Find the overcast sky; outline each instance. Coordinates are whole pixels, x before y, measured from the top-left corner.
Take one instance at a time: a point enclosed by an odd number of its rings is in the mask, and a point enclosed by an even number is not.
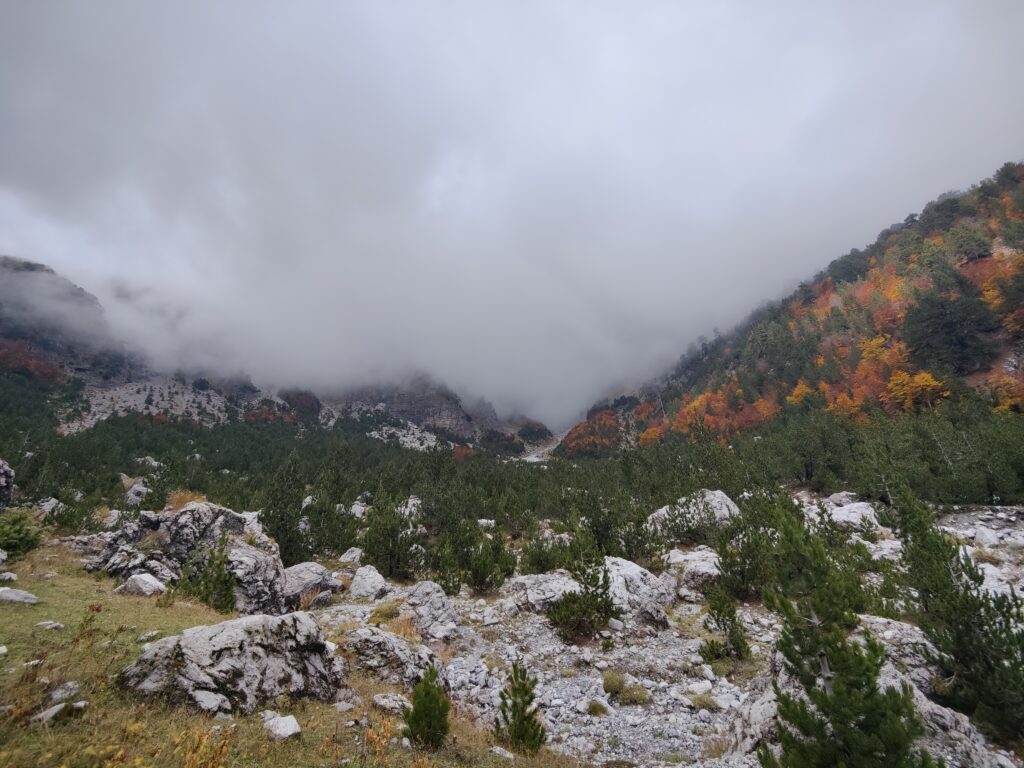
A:
[[[0,0],[0,251],[50,264],[102,298],[115,328],[150,350],[158,363],[245,368],[260,382],[330,388],[424,370],[460,389],[563,426],[604,393],[664,369],[698,336],[730,325],[945,191],[970,186],[1010,159],[1024,159],[1024,1],[904,2],[484,2],[210,2]]]

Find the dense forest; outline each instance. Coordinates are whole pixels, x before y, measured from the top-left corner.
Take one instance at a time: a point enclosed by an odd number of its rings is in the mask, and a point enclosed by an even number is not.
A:
[[[965,193],[944,195],[901,223],[885,229],[871,246],[849,252],[785,299],[760,308],[732,332],[693,346],[666,380],[646,388],[644,397],[626,396],[592,408],[587,419],[568,434],[558,450],[566,457],[606,456],[623,447],[651,444],[704,430],[731,442],[755,433],[796,446],[808,439],[816,449],[826,440],[842,454],[860,450],[893,418],[927,464],[943,463],[948,471],[960,472],[964,463],[997,453],[987,441],[999,434],[1014,434],[1013,419],[1001,414],[1019,414],[1024,403],[1024,371],[1020,364],[1024,318],[1024,165],[1008,162],[992,177]],[[925,495],[944,500],[1010,498],[1020,463],[1007,467],[985,467],[990,480],[969,490],[920,486]],[[822,487],[865,480],[842,459],[823,462],[809,457],[802,467],[787,460],[781,477]],[[931,448],[922,445],[921,435],[931,434]]]

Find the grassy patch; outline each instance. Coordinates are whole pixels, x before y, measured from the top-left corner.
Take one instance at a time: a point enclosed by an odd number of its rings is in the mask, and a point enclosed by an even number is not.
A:
[[[37,606],[0,604],[0,628],[9,655],[0,658],[0,702],[15,707],[10,716],[0,717],[0,768],[279,768],[334,768],[346,757],[358,766],[361,748],[359,728],[346,725],[363,714],[359,710],[341,713],[325,702],[284,699],[266,703],[265,707],[295,716],[303,730],[299,738],[276,744],[268,739],[258,713],[235,717],[234,727],[187,708],[170,706],[161,700],[136,698],[115,684],[116,675],[140,654],[139,634],[158,629],[164,637],[195,625],[215,623],[231,618],[197,602],[178,601],[160,608],[156,600],[113,594],[117,581],[84,573],[77,557],[61,549],[43,548],[12,564],[19,577],[18,586],[38,596]],[[489,753],[490,734],[453,717],[451,738],[440,750],[427,754],[393,745],[382,735],[400,732],[400,722],[371,711],[371,728],[367,735],[367,766],[402,768],[473,766],[508,768],[505,761]],[[43,708],[49,690],[72,679],[82,686],[77,699],[89,700],[89,707],[80,717],[59,722],[49,728],[29,728],[26,719]],[[578,763],[545,750],[534,757],[517,757],[516,765],[531,768],[570,768]],[[365,701],[388,689],[374,678],[353,672],[349,684]],[[65,624],[63,631],[38,630],[35,624],[48,619]],[[39,659],[43,663],[33,668],[23,667],[24,662]]]
[[[650,700],[650,695],[646,689],[640,685],[634,685],[623,688],[619,696],[619,700],[621,704],[634,706],[647,704]]]

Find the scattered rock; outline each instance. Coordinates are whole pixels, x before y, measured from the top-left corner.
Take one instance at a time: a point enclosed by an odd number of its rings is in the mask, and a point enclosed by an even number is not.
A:
[[[41,629],[53,631],[60,631],[64,629],[64,624],[57,622],[49,620],[46,621],[42,621],[35,624],[36,627]]]
[[[363,556],[363,549],[356,547],[351,547],[339,558],[342,563],[360,564]]]
[[[515,759],[515,755],[509,751],[497,745],[490,748],[490,752],[495,755],[504,759],[512,761]]]
[[[311,604],[312,608],[328,604],[331,594],[342,590],[343,586],[324,566],[314,562],[303,562],[285,569],[284,601],[287,606],[293,609],[298,607],[304,595],[316,595]]]
[[[128,595],[148,597],[164,593],[167,589],[165,585],[155,577],[149,573],[141,573],[130,576],[126,582],[115,589],[115,593]]]
[[[38,601],[37,597],[29,592],[18,589],[4,587],[0,587],[0,602],[6,601],[7,602],[35,605]]]
[[[88,705],[88,701],[79,701],[72,704],[62,703],[57,704],[33,716],[30,720],[30,724],[34,726],[49,726],[59,719],[84,712]]]
[[[281,741],[297,735],[301,733],[301,729],[296,719],[293,715],[281,716],[277,713],[270,710],[263,712],[263,721],[264,727],[270,736],[275,741]]]
[[[194,627],[152,643],[145,648],[139,660],[125,669],[121,676],[127,686],[141,695],[161,694],[178,703],[190,703],[207,711],[225,711],[233,706],[248,715],[261,702],[281,695],[309,697],[327,701],[332,700],[345,681],[346,669],[341,659],[330,654],[319,625],[309,613],[294,613],[281,616],[248,616],[214,625]]]
[[[457,615],[452,602],[439,585],[431,581],[417,583],[406,599],[405,606],[413,611],[416,625],[427,638],[444,641],[452,639],[457,633]]]
[[[857,529],[866,525],[875,528],[880,527],[874,508],[868,502],[855,502],[827,510],[827,513],[839,527],[849,529]]]
[[[50,692],[47,698],[50,703],[54,704],[66,701],[77,696],[80,691],[80,684],[76,681],[67,681]]]
[[[383,693],[374,695],[372,701],[374,707],[381,710],[395,714],[401,715],[407,708],[411,708],[411,703],[403,695],[392,693]]]
[[[675,600],[672,592],[666,589],[661,581],[650,572],[633,562],[617,557],[605,557],[605,565],[609,573],[611,597],[616,606],[625,612],[646,608],[650,605],[671,606]]]
[[[367,565],[359,568],[355,573],[349,588],[349,596],[355,599],[361,599],[376,600],[381,598],[392,589],[373,565]]]
[[[500,590],[501,594],[512,598],[519,610],[537,613],[544,613],[565,594],[580,590],[581,586],[563,569],[551,573],[523,575],[516,576],[507,580]]]
[[[235,608],[241,613],[282,613],[285,609],[285,575],[276,543],[264,533],[254,513],[241,514],[207,502],[191,502],[177,511],[139,512],[139,522],[125,522],[120,528],[89,536],[69,537],[61,541],[75,550],[96,555],[85,565],[88,571],[102,570],[112,575],[128,577],[146,572],[161,582],[176,583],[186,563],[200,570],[224,538],[229,570],[235,578]],[[143,552],[137,547],[144,539],[160,547]]]
[[[373,672],[385,682],[411,689],[422,677],[430,666],[441,668],[440,662],[426,646],[410,644],[400,637],[375,627],[362,627],[351,631],[345,637],[345,647],[355,655],[354,664],[362,668]]]
[[[666,556],[666,562],[669,568],[681,571],[681,582],[684,587],[693,590],[703,590],[715,582],[720,575],[719,558],[716,552],[709,547],[701,545],[689,551],[673,550]]]
[[[0,583],[11,583],[15,582],[19,579],[16,574],[12,572],[0,572]]]

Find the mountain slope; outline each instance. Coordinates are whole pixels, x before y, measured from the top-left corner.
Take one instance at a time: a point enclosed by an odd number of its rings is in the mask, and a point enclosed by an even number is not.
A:
[[[885,229],[874,244],[841,257],[785,299],[759,309],[733,331],[689,350],[672,372],[632,393],[596,404],[559,444],[558,453],[568,457],[607,455],[620,448],[657,442],[672,432],[686,434],[701,428],[725,438],[763,425],[790,411],[823,410],[856,421],[880,411],[890,415],[932,408],[944,400],[958,398],[968,386],[990,398],[994,407],[1018,411],[1024,406],[1024,353],[1024,164],[1007,163],[994,176],[965,193],[944,195],[901,223]]]
[[[356,388],[340,387],[326,394],[296,389],[261,391],[244,373],[228,378],[201,371],[154,371],[144,361],[145,353],[129,353],[110,333],[100,301],[46,265],[0,255],[0,371],[22,371],[50,384],[74,384],[73,403],[62,411],[62,433],[80,432],[117,413],[141,413],[158,419],[183,418],[209,425],[236,419],[251,422],[279,422],[331,429],[341,421],[352,421],[371,437],[398,442],[405,447],[425,449],[446,441],[505,455],[519,455],[551,438],[545,427],[521,418],[501,420],[486,399],[465,402],[449,388],[424,376]]]

